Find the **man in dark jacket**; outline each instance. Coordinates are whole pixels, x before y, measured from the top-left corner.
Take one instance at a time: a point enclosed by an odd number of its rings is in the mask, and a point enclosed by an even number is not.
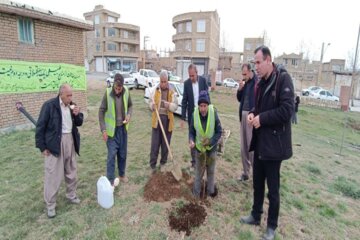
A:
[[[55,98],[49,100],[43,104],[36,126],[36,145],[45,157],[44,197],[47,209],[47,214],[49,218],[55,217],[56,198],[62,181],[63,176],[65,176],[66,188],[66,195],[70,203],[79,204],[80,201],[76,194],[77,182],[77,164],[75,156],[75,152],[79,155],[80,139],[80,135],[76,126],[81,126],[83,122],[83,115],[80,111],[80,108],[72,102],[72,90],[70,84],[64,84],[60,86],[59,95]]]
[[[215,185],[215,173],[216,151],[217,145],[222,133],[221,124],[216,110],[212,104],[210,104],[210,100],[207,91],[202,91],[199,96],[198,103],[198,107],[194,111],[189,130],[189,147],[195,151],[196,168],[195,169],[195,179],[193,193],[196,198],[200,198],[201,188],[201,181],[206,169],[207,183],[207,192],[209,196],[214,197],[218,194]]]
[[[238,181],[248,181],[250,173],[250,168],[253,164],[253,152],[249,151],[252,134],[252,126],[247,123],[247,118],[249,111],[254,108],[255,96],[255,86],[257,82],[257,77],[255,73],[251,69],[251,65],[247,63],[242,65],[242,71],[243,81],[240,81],[239,87],[237,93],[237,98],[240,103],[239,109],[240,129],[241,155],[243,167],[243,172]]]
[[[195,105],[198,101],[200,91],[208,91],[208,87],[206,81],[206,79],[198,75],[197,69],[195,64],[190,64],[188,68],[188,72],[189,78],[184,83],[184,88],[182,101],[181,106],[182,104],[182,110],[181,119],[182,117],[181,127],[184,128],[186,117],[187,115],[188,125],[189,126],[190,126],[191,120],[193,113]],[[195,165],[195,154],[194,149],[190,149],[192,158],[191,163],[191,165],[194,169]]]
[[[294,90],[292,80],[290,76],[285,69],[272,63],[271,54],[269,48],[265,46],[260,46],[255,51],[255,60],[256,71],[260,80],[257,85],[255,99],[255,108],[248,116],[248,123],[253,126],[253,135],[251,143],[250,150],[254,150],[253,183],[254,191],[254,200],[251,214],[240,219],[241,222],[249,224],[259,225],[263,211],[263,206],[265,187],[265,179],[269,190],[268,194],[269,204],[267,223],[267,229],[263,239],[274,239],[275,235],[275,230],[278,225],[278,218],[280,206],[280,197],[279,193],[280,181],[280,167],[283,160],[289,159],[292,155],[291,126],[291,117],[294,110]]]

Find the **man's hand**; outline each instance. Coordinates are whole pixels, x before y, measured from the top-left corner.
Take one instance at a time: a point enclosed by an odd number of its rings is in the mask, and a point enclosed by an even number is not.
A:
[[[255,114],[251,113],[249,115],[248,113],[247,120],[249,125],[253,125],[254,115]]]
[[[261,126],[260,123],[260,118],[258,114],[256,117],[255,116],[252,122],[252,124],[255,128],[256,129],[260,127]]]
[[[246,81],[241,80],[240,79],[239,84],[238,90],[242,90],[243,86],[244,88],[245,82]]]
[[[126,115],[125,120],[124,119],[123,124],[125,124],[129,123],[130,119],[130,115]]]
[[[208,138],[204,138],[202,141],[202,145],[205,147],[210,145],[210,139]]]
[[[180,126],[183,130],[185,126],[185,120],[181,120],[180,122]]]
[[[108,139],[108,137],[107,132],[105,131],[103,131],[102,134],[103,139],[106,143]]]
[[[189,146],[191,149],[195,147],[195,143],[191,140],[189,142]]]
[[[41,153],[45,156],[49,156],[50,154],[49,150],[46,149]]]
[[[169,109],[169,107],[170,103],[166,101],[162,100],[162,101],[164,104],[165,109]]]
[[[79,114],[80,110],[80,109],[76,104],[74,108],[72,111],[75,116],[77,116]]]

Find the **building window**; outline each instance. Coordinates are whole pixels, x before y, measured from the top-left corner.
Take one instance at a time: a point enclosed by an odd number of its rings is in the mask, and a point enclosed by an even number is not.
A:
[[[107,50],[112,51],[116,51],[116,44],[114,43],[108,43],[107,46]]]
[[[108,28],[108,37],[115,37],[116,33],[115,29],[113,28]]]
[[[251,49],[251,43],[246,43],[245,46],[245,50],[250,51]]]
[[[129,38],[129,32],[127,31],[123,31],[123,38],[127,38],[125,39]]]
[[[191,40],[185,40],[185,50],[191,52],[192,42]]]
[[[99,52],[100,50],[100,43],[96,43],[96,51]]]
[[[123,44],[123,51],[125,52],[129,52],[130,50],[129,45],[127,44]]]
[[[205,39],[197,39],[196,42],[196,52],[205,52]]]
[[[95,29],[95,37],[98,38],[100,37],[100,30],[99,29]]]
[[[183,31],[183,24],[181,23],[180,22],[177,26],[177,33],[182,33]]]
[[[99,24],[100,22],[100,16],[99,15],[95,15],[94,20],[94,24]]]
[[[198,20],[197,23],[197,32],[205,32],[206,30],[206,21],[204,20]]]
[[[116,20],[114,17],[110,16],[108,16],[108,22],[112,23],[117,21]]]
[[[292,65],[297,66],[297,60],[296,59],[292,59],[292,61],[291,59]]]
[[[186,22],[186,32],[192,32],[192,22]]]
[[[33,23],[33,22],[31,19],[27,18],[19,18],[18,21],[18,26],[19,40],[20,42],[29,43],[34,43]]]

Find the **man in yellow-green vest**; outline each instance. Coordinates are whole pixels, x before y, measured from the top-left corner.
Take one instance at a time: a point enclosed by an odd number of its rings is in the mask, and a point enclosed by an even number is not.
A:
[[[209,96],[207,91],[201,91],[199,95],[198,104],[194,111],[189,130],[189,147],[192,149],[196,148],[195,155],[195,180],[193,189],[193,193],[196,198],[200,198],[201,188],[201,180],[206,170],[207,173],[207,195],[214,197],[217,195],[217,190],[215,184],[215,174],[216,152],[217,145],[221,135],[222,129],[220,121],[215,108],[210,102]]]
[[[168,76],[167,70],[160,73],[160,85],[155,88],[153,95],[149,104],[152,111],[152,130],[151,145],[150,162],[151,172],[154,173],[156,172],[156,167],[160,146],[161,146],[160,171],[162,171],[165,164],[166,164],[168,156],[168,149],[166,145],[164,137],[160,127],[159,120],[155,111],[157,109],[159,114],[161,123],[162,123],[167,140],[169,144],[171,139],[172,133],[174,126],[174,116],[173,112],[177,111],[178,106],[178,102],[173,89],[169,89]]]
[[[114,83],[112,87],[108,88],[103,97],[99,111],[99,121],[103,139],[106,143],[108,151],[107,160],[107,177],[112,185],[114,185],[115,175],[115,157],[117,157],[118,172],[120,181],[126,183],[129,181],[125,174],[127,151],[127,139],[129,123],[132,112],[132,103],[129,91],[124,85],[124,77],[118,73],[114,77]]]

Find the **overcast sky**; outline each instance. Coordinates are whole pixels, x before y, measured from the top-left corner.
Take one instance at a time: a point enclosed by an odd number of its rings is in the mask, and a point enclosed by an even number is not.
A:
[[[95,0],[76,1],[72,0],[59,0],[55,1],[45,0],[17,0],[17,2],[24,3],[37,7],[68,15],[77,18],[84,19],[83,13],[92,11],[96,5],[101,4],[107,9],[121,14],[120,22],[128,23],[140,26],[141,38],[141,48],[143,48],[143,36],[151,37],[147,43],[147,48],[153,47],[158,49],[169,48],[173,49],[172,36],[176,33],[172,25],[172,18],[177,15],[188,12],[207,11],[217,10],[220,18],[220,33],[221,37],[220,44],[230,51],[243,51],[243,41],[245,37],[261,37],[265,31],[270,43],[270,47],[274,56],[284,53],[299,53],[301,46],[303,51],[309,55],[310,59],[320,60],[322,42],[331,43],[325,50],[324,61],[332,59],[349,59],[349,54],[354,55],[360,20],[360,1],[352,0],[332,1],[300,0],[296,1],[286,0],[269,0],[247,1],[221,0]]]

